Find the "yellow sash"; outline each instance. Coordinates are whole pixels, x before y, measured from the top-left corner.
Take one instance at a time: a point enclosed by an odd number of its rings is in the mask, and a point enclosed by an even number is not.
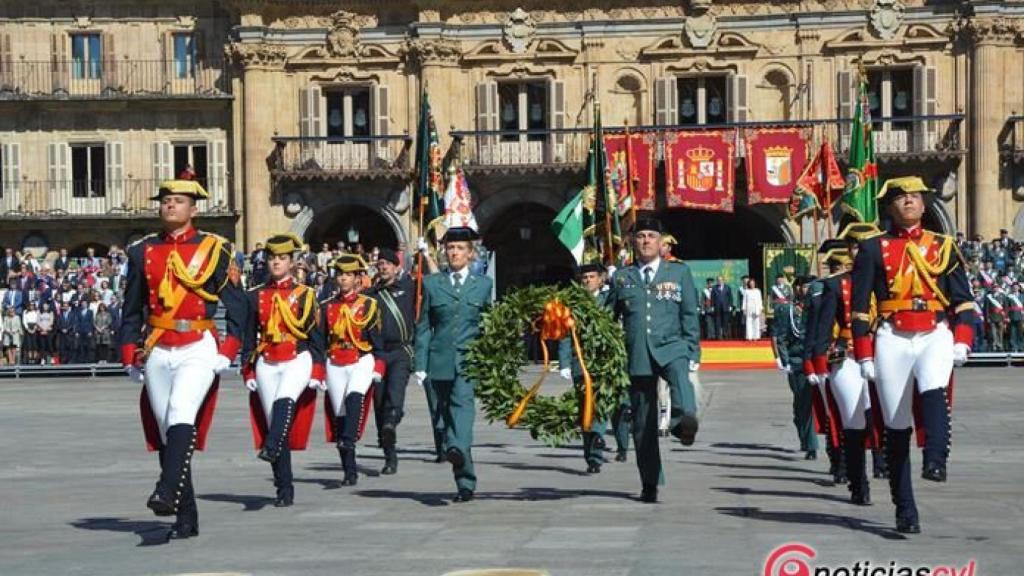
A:
[[[158,317],[160,322],[165,325],[173,323],[176,314],[183,302],[186,294],[190,289],[183,280],[179,282],[171,294],[165,298],[165,292],[170,292],[168,279],[165,271],[165,276],[160,285],[161,301],[165,306],[163,314]],[[200,243],[189,264],[189,269],[198,269],[206,259],[211,250],[217,249],[214,258],[206,272],[201,275],[204,279],[202,285],[211,277],[219,258],[220,240],[214,236],[206,236]],[[144,354],[148,355],[167,329],[154,327],[144,342]],[[169,257],[168,271],[175,264],[169,263],[172,259],[183,267],[180,255],[175,251]],[[197,280],[190,277],[190,285]],[[177,269],[174,274],[181,280]],[[187,270],[183,270],[184,275],[188,275]],[[218,296],[213,295],[215,302]],[[169,300],[170,306],[165,305]],[[203,294],[208,294],[203,290]],[[209,299],[199,294],[205,299]]]

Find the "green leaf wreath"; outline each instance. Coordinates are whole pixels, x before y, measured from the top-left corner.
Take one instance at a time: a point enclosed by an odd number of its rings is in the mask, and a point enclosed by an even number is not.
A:
[[[614,412],[628,388],[627,361],[622,328],[613,318],[609,311],[599,306],[593,296],[576,284],[568,287],[529,287],[512,292],[483,315],[480,335],[469,348],[464,364],[468,377],[477,383],[475,392],[489,421],[504,420],[512,413],[527,391],[519,380],[520,369],[527,363],[527,339],[539,337],[534,333],[535,321],[543,315],[544,304],[556,298],[569,307],[572,312],[585,361],[594,385],[594,422],[604,421]],[[528,406],[519,424],[529,429],[532,437],[553,446],[562,444],[580,435],[579,394],[574,387],[558,397],[537,395]]]

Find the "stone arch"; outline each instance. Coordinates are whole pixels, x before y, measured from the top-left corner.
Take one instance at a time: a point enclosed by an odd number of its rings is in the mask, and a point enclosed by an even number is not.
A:
[[[763,69],[762,79],[756,86],[758,91],[755,95],[755,100],[760,101],[758,113],[764,115],[762,117],[783,120],[791,120],[793,115],[793,106],[796,97],[797,87],[791,70],[781,64],[771,64]]]
[[[378,189],[365,190],[353,189],[346,190],[344,194],[320,194],[308,189],[298,192],[293,192],[286,196],[285,206],[293,201],[298,202],[301,208],[294,217],[289,230],[308,240],[313,232],[319,232],[321,221],[325,218],[330,218],[350,208],[361,209],[380,217],[388,227],[397,243],[409,243],[409,235],[401,215],[387,203],[388,194],[384,194]]]
[[[615,80],[608,96],[608,107],[610,124],[617,125],[626,120],[632,126],[644,124],[645,112],[643,108],[644,96],[647,91],[645,78],[642,72],[632,67],[618,69],[614,74]]]
[[[564,206],[568,199],[567,195],[556,191],[550,188],[529,188],[525,189],[521,186],[515,186],[509,185],[487,195],[473,208],[482,233],[486,233],[496,222],[501,215],[510,208],[517,204],[529,203],[536,204],[552,209],[556,213]]]

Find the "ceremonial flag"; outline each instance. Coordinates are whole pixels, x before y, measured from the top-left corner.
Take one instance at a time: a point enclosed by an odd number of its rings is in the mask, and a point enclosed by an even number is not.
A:
[[[416,160],[417,184],[414,197],[415,203],[419,210],[421,231],[425,220],[428,228],[438,221],[445,214],[440,198],[442,187],[442,155],[435,123],[430,107],[428,97],[424,90],[421,102],[416,144]]]
[[[861,74],[858,90],[859,97],[856,106],[851,134],[849,165],[841,208],[860,222],[877,224],[878,218],[876,196],[878,189],[878,176],[873,143],[872,122],[865,78]]]
[[[446,211],[444,219],[445,228],[466,227],[477,231],[478,227],[472,209],[472,199],[464,173],[462,169],[450,168],[448,185],[444,198],[444,204]]]
[[[792,196],[790,200],[790,217],[795,219],[811,212],[823,211],[830,212],[838,196],[835,192],[842,190],[845,184],[830,143],[826,140],[798,179]]]
[[[620,217],[624,217],[631,209],[655,210],[655,148],[652,134],[626,132],[605,135],[604,142],[609,165],[610,182],[618,198],[618,209]]]
[[[584,232],[585,228],[584,219],[583,191],[581,190],[574,197],[557,215],[551,224],[551,230],[558,239],[572,254],[578,266],[583,263],[585,249]]]
[[[590,153],[588,159],[588,187],[596,199],[596,213],[597,221],[603,223],[603,232],[601,240],[604,244],[604,263],[609,266],[614,264],[617,249],[616,245],[621,242],[621,234],[619,214],[618,210],[619,204],[614,188],[610,185],[610,180],[601,120],[600,105],[595,102],[594,109],[594,125],[591,140]],[[589,193],[585,190],[584,197]]]
[[[806,130],[802,128],[767,128],[748,131],[745,138],[748,198],[748,204],[769,203],[789,203],[797,183],[797,176],[803,172],[807,162],[807,151]]]
[[[667,133],[665,141],[666,201],[668,207],[733,212],[734,206],[734,139],[732,131],[726,132],[719,131],[695,132],[676,131]]]

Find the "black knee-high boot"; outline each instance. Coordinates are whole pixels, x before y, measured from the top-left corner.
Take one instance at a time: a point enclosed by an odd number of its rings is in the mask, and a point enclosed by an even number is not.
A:
[[[263,446],[257,456],[261,459],[271,463],[275,462],[289,441],[289,435],[294,415],[295,401],[286,398],[275,401],[272,406],[270,418],[271,424]]]
[[[185,474],[184,488],[180,505],[176,514],[176,520],[167,534],[167,540],[182,539],[198,536],[199,532],[198,523],[198,517],[191,463]]]
[[[176,514],[185,495],[191,460],[196,444],[196,429],[193,425],[185,424],[177,424],[169,428],[166,433],[166,442],[163,453],[161,474],[154,491],[147,502],[147,506],[158,516],[170,516]]]
[[[876,479],[887,479],[889,476],[883,448],[879,446],[871,450],[872,456],[872,463],[873,477]],[[867,426],[866,435],[870,434],[873,426],[873,409],[868,408],[865,412],[865,421]]]
[[[898,430],[886,428],[885,448],[890,477],[889,476],[890,489],[893,503],[896,507],[896,529],[902,533],[920,533],[919,519],[912,488],[912,478],[910,462],[910,445],[913,428]]]
[[[825,448],[830,462],[830,473],[833,477],[834,484],[845,484],[847,480],[846,464],[844,451],[842,447],[842,438],[839,447],[834,447],[830,444]]]
[[[276,493],[276,498],[274,504],[277,507],[284,507],[291,506],[294,501],[294,490],[291,463],[291,452],[289,444],[285,443],[276,460],[272,465],[274,470]]]
[[[945,395],[946,391],[943,387],[920,394],[921,419],[925,432],[925,444],[923,448],[922,478],[937,482],[945,482],[947,477],[947,464],[950,442],[950,415]]]
[[[851,503],[859,505],[870,505],[870,492],[869,483],[866,471],[865,452],[865,430],[847,429],[844,432],[844,453],[847,467],[848,485],[851,495]]]
[[[356,459],[356,439],[361,417],[363,395],[358,393],[351,393],[346,396],[344,403],[346,414],[342,431],[339,450],[341,454],[344,476],[342,484],[346,486],[356,485],[358,477]]]
[[[396,448],[397,432],[397,427],[400,417],[397,413],[397,409],[391,408],[385,412],[382,423],[380,434],[381,446],[383,450],[385,458],[385,465],[380,473],[388,475],[397,473],[398,463]]]

